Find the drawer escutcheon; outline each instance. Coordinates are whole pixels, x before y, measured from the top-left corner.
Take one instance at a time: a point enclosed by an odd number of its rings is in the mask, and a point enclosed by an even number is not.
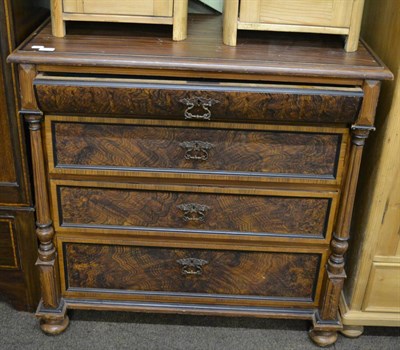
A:
[[[183,220],[186,221],[204,222],[207,211],[211,209],[209,206],[195,203],[185,203],[177,206],[177,208],[183,211],[184,213]]]
[[[215,104],[220,103],[220,101],[214,99],[199,97],[194,97],[192,98],[184,98],[179,100],[179,103],[180,102],[187,106],[187,107],[184,113],[185,119],[210,120],[211,118],[212,113],[210,109],[208,108]],[[204,110],[204,114],[193,114],[189,111],[192,111],[195,107],[197,110],[197,106],[198,107],[203,110]]]
[[[209,263],[208,262],[208,261],[202,259],[192,258],[185,258],[175,261],[179,264],[183,266],[182,267],[181,271],[182,275],[202,275],[203,271],[203,266]]]
[[[184,141],[179,144],[179,147],[180,146],[186,150],[185,155],[185,159],[190,160],[200,160],[205,161],[208,159],[209,155],[208,151],[214,147],[214,145],[208,142],[198,141]]]

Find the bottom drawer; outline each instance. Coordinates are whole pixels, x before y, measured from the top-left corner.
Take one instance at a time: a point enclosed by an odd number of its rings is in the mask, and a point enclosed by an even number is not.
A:
[[[153,247],[75,242],[60,242],[61,263],[64,267],[65,277],[63,283],[64,296],[68,298],[78,297],[104,299],[174,301],[220,303],[267,305],[284,302],[289,305],[304,304],[308,307],[317,303],[316,297],[320,288],[320,277],[326,258],[325,251],[313,253],[243,251]]]

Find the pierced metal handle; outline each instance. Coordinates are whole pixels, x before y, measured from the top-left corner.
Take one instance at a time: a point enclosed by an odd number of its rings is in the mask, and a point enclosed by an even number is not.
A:
[[[190,258],[183,258],[185,259],[180,259],[176,261],[176,262],[182,266],[182,267],[181,271],[182,275],[202,275],[203,271],[203,266],[209,263],[208,262],[208,261],[202,259]]]
[[[210,120],[212,114],[210,109],[209,108],[213,105],[219,103],[220,101],[213,99],[198,97],[195,97],[191,98],[184,98],[179,101],[187,106],[187,107],[184,113],[185,119],[193,119]],[[191,112],[194,108],[198,109],[199,107],[204,113],[202,114],[194,114]]]
[[[185,203],[177,206],[178,209],[182,210],[184,214],[183,219],[183,220],[187,222],[187,221],[204,222],[207,211],[211,209],[209,206],[195,203]]]
[[[214,145],[210,143],[201,141],[184,141],[179,144],[180,146],[186,150],[185,155],[185,159],[190,160],[200,160],[205,161],[208,159],[209,155],[208,151],[212,148],[214,147]]]

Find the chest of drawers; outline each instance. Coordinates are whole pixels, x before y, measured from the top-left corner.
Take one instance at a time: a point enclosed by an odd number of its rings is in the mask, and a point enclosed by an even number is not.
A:
[[[116,40],[120,27],[111,28],[106,37],[100,32],[85,33],[85,27],[77,27],[64,38],[52,38],[49,26],[44,27],[9,59],[20,64],[22,111],[30,127],[35,180],[38,233],[40,243],[38,264],[42,278],[42,299],[37,312],[43,331],[54,334],[62,332],[68,325],[66,310],[72,308],[204,314],[212,315],[297,318],[312,320],[311,338],[320,345],[332,344],[341,325],[337,313],[338,301],[345,277],[344,264],[353,203],[364,142],[373,126],[380,81],[391,77],[390,72],[362,45],[358,52],[350,55],[343,51],[340,41],[334,38],[309,41],[307,37],[281,37],[264,41],[250,32],[246,46],[233,48],[224,46],[215,31],[221,26],[218,18],[201,16],[190,21],[190,37],[182,44],[151,36],[143,32],[126,32]],[[55,48],[49,55],[33,51],[35,45]]]

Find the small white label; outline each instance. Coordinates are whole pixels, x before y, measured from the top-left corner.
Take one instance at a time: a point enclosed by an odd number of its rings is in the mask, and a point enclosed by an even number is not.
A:
[[[42,51],[51,52],[55,51],[55,48],[51,48],[43,47],[41,49],[40,47],[38,51]]]
[[[33,45],[35,46],[31,46],[31,48],[39,51],[51,52],[55,51],[55,48],[47,47],[46,47],[42,45]]]

